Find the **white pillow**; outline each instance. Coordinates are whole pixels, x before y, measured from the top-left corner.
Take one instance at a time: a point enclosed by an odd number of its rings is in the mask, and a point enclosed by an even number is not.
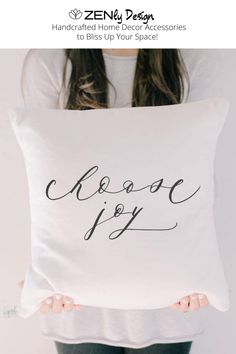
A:
[[[24,155],[28,179],[32,229],[32,262],[27,270],[21,298],[21,317],[28,317],[39,308],[41,301],[56,292],[71,296],[77,304],[120,309],[152,309],[170,306],[181,298],[196,292],[206,294],[211,305],[222,312],[229,309],[229,292],[218,247],[213,214],[214,192],[214,163],[217,141],[225,120],[229,105],[225,99],[214,98],[208,100],[174,105],[151,107],[132,107],[86,110],[30,109],[19,107],[9,109],[9,115],[17,138]]]

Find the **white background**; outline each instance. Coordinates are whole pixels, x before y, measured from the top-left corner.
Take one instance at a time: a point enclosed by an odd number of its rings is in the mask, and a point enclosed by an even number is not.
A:
[[[0,235],[1,239],[0,258],[0,277],[1,281],[0,306],[5,301],[9,303],[14,302],[18,299],[20,292],[15,284],[24,277],[24,273],[30,259],[30,246],[29,209],[27,201],[27,187],[23,159],[9,124],[6,109],[12,106],[21,106],[23,103],[20,91],[20,76],[22,63],[26,49],[0,50],[0,177]],[[218,239],[227,278],[231,292],[231,306],[230,311],[223,313],[211,308],[202,309],[206,324],[206,332],[193,343],[191,354],[220,354],[224,353],[232,354],[236,352],[235,336],[236,330],[236,306],[235,302],[236,294],[236,264],[235,260],[236,242],[235,232],[236,168],[235,160],[236,152],[236,141],[235,137],[236,127],[236,106],[235,93],[236,71],[235,65],[236,61],[236,50],[223,50],[224,56],[224,67],[218,70],[224,70],[225,82],[224,92],[231,102],[231,107],[229,115],[218,145],[216,164],[216,175],[218,183],[218,198],[216,202],[216,223]],[[56,352],[52,341],[44,338],[40,334],[36,314],[32,317],[26,320],[16,318],[8,319],[0,319],[0,347],[1,353],[8,354],[52,354]]]

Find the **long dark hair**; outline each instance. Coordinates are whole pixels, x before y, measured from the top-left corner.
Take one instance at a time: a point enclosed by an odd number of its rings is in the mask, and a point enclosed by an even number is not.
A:
[[[138,52],[133,84],[132,97],[132,106],[152,106],[174,104],[181,103],[184,95],[184,76],[187,80],[189,89],[188,73],[187,72],[179,50],[177,49],[139,49]],[[67,89],[68,90],[68,99],[65,109],[76,109],[81,110],[101,108],[108,108],[108,83],[115,89],[111,82],[107,79],[105,64],[103,56],[102,49],[65,49],[66,59],[72,62],[72,70]],[[65,70],[64,68],[63,79],[65,85]]]

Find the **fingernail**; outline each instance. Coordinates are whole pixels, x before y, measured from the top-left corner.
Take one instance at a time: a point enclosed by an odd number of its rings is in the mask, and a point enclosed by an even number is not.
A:
[[[60,294],[55,294],[55,298],[58,302],[59,301],[62,299],[62,295]]]
[[[49,305],[52,304],[52,300],[53,299],[49,298],[45,300],[45,303]]]
[[[205,296],[202,294],[200,294],[199,297],[201,299],[203,299]]]

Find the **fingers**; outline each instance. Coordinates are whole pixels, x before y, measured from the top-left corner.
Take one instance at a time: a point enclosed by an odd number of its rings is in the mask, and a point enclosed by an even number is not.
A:
[[[190,301],[189,296],[187,296],[183,298],[180,300],[180,311],[185,312],[189,311],[188,310],[189,304]]]
[[[53,297],[49,297],[43,301],[39,309],[40,313],[42,314],[46,314],[50,312],[51,311],[56,314],[58,314],[62,312],[62,311],[69,312],[73,310],[80,310],[82,305],[78,304],[74,304],[74,302],[72,298],[67,296],[64,296],[60,294],[54,294]],[[20,280],[17,284],[20,288],[23,288],[24,284],[24,280]]]
[[[48,298],[42,302],[42,304],[39,310],[41,314],[46,314],[51,310],[53,301],[52,297],[50,297]]]
[[[171,306],[174,310],[175,309],[179,310],[184,313],[190,311],[196,311],[203,307],[205,307],[209,305],[209,302],[207,298],[208,297],[203,294],[200,294],[194,293],[190,295],[182,298],[181,297],[180,301],[176,303]]]
[[[65,312],[69,312],[73,310],[74,306],[74,304],[73,299],[67,296],[64,296],[63,299],[64,310]]]
[[[171,307],[175,309],[179,309],[180,306],[180,302],[176,302],[178,303],[173,304]]]
[[[200,308],[201,307],[205,307],[209,305],[209,302],[207,296],[206,296],[203,294],[199,294],[198,298],[199,297]]]
[[[190,311],[195,311],[199,309],[200,308],[199,297],[198,299],[198,294],[192,294],[190,297],[190,303],[189,307]]]
[[[73,299],[67,296],[64,296],[60,294],[55,294],[51,297],[48,297],[47,299],[43,301],[41,306],[39,310],[41,314],[48,314],[51,310],[53,314],[58,314],[64,311],[69,312],[73,310],[73,309],[78,310],[80,310],[81,306],[82,305],[76,304],[75,305]]]
[[[53,295],[53,299],[52,312],[56,314],[57,314],[62,312],[63,304],[63,296],[60,294],[55,294]]]
[[[64,296],[63,299],[63,308],[65,312],[69,312],[73,310],[73,309],[75,310],[79,310],[81,309],[81,305],[79,304],[74,304],[74,302],[72,298],[67,296]]]

